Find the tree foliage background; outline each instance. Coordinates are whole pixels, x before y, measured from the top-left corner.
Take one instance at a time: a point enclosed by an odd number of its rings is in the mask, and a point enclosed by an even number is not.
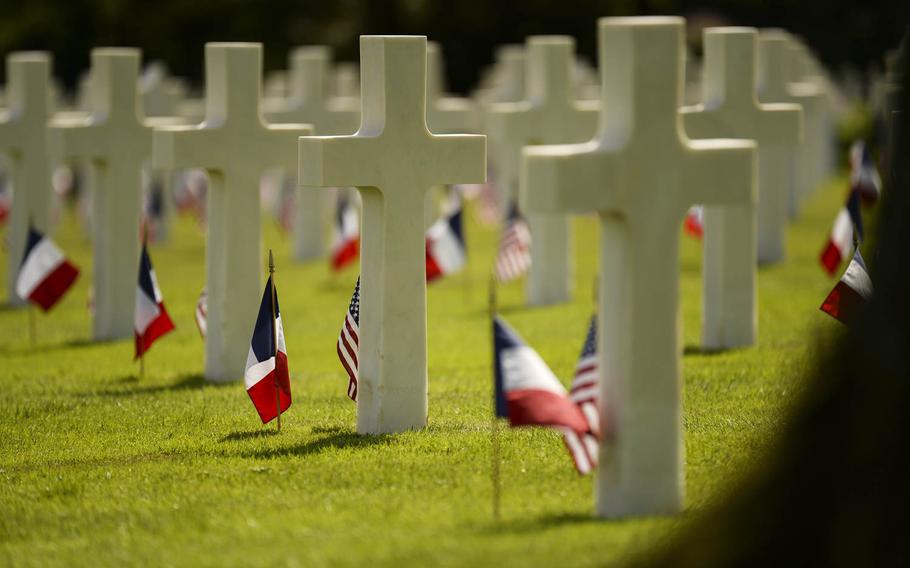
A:
[[[784,27],[803,36],[827,64],[836,70],[849,63],[862,72],[872,65],[881,66],[882,53],[897,46],[908,18],[907,0],[417,0],[71,0],[0,0],[0,53],[28,49],[50,50],[54,55],[55,73],[70,87],[88,66],[90,48],[100,46],[133,46],[143,48],[145,60],[164,59],[172,72],[198,82],[202,74],[203,44],[208,41],[257,41],[265,43],[265,70],[284,68],[289,47],[306,44],[326,44],[332,46],[338,59],[356,61],[359,34],[424,34],[443,45],[451,90],[465,93],[476,81],[480,68],[492,60],[495,45],[520,42],[529,34],[569,34],[576,37],[579,53],[596,62],[595,18],[602,16],[677,14],[690,17],[690,41],[697,52],[701,23]]]

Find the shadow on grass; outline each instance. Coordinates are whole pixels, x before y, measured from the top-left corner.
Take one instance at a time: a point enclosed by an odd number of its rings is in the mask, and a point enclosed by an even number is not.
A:
[[[573,526],[596,523],[610,523],[611,521],[597,518],[591,513],[550,513],[538,517],[509,520],[497,522],[491,520],[489,524],[484,525],[482,529],[502,534],[513,533],[524,533],[537,532],[553,528],[568,526]]]
[[[711,356],[721,355],[733,352],[737,350],[736,348],[707,348],[700,345],[685,345],[683,352],[684,356],[694,355]]]
[[[208,382],[202,374],[196,373],[179,376],[175,382],[167,384],[146,385],[134,374],[127,375],[113,380],[116,382],[128,386],[128,388],[104,389],[83,393],[79,396],[90,397],[98,396],[105,397],[124,397],[190,390],[197,390],[207,387],[217,387],[236,386],[237,382]]]
[[[233,432],[223,437],[218,441],[222,443],[232,441],[239,441],[260,438],[271,437],[277,434],[277,430],[264,428],[262,429]]]
[[[318,454],[330,449],[362,449],[380,445],[389,445],[395,437],[386,434],[374,435],[360,435],[353,431],[345,431],[326,436],[300,444],[274,448],[262,448],[251,451],[242,452],[242,457],[267,458],[293,456],[304,456]]]
[[[84,338],[71,340],[60,343],[42,343],[40,332],[35,346],[30,346],[8,347],[0,348],[0,354],[7,355],[40,353],[44,355],[55,350],[82,348],[96,346],[102,346],[110,344],[115,340],[96,340],[89,338]]]

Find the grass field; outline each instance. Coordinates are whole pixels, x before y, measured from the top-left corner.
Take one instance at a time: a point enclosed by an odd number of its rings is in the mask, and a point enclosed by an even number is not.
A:
[[[497,234],[469,225],[470,272],[433,285],[428,294],[430,419],[426,431],[366,438],[354,434],[355,406],[345,396],[347,379],[334,354],[334,342],[356,278],[356,269],[332,277],[323,262],[299,266],[290,261],[290,243],[267,222],[263,246],[276,249],[277,277],[292,375],[294,404],[284,417],[282,434],[262,426],[240,382],[221,386],[201,380],[203,346],[193,322],[193,307],[204,280],[204,239],[190,219],[179,221],[171,244],[153,247],[151,253],[165,300],[178,329],[154,346],[147,359],[145,379],[137,380],[131,340],[92,344],[86,301],[91,271],[90,247],[71,216],[65,218],[56,238],[84,271],[77,285],[52,313],[38,316],[38,347],[28,346],[26,310],[0,310],[0,563],[6,565],[247,565],[251,566],[448,565],[598,565],[623,559],[655,544],[725,491],[733,477],[757,458],[800,388],[818,329],[838,326],[816,309],[832,284],[816,261],[843,193],[842,180],[817,193],[789,234],[789,261],[759,272],[760,338],[758,347],[708,355],[700,351],[700,245],[684,236],[681,254],[681,288],[685,353],[683,369],[688,513],[678,517],[606,522],[592,520],[592,479],[578,477],[557,433],[544,429],[508,430],[503,437],[503,521],[491,522],[490,437],[491,358],[485,287]],[[595,266],[597,221],[586,216],[575,221],[577,281],[575,300],[567,305],[534,309],[523,308],[523,282],[504,287],[499,295],[502,313],[568,384],[592,307],[591,290]]]

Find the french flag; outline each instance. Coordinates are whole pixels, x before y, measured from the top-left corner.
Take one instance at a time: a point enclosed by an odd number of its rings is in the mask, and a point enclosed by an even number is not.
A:
[[[356,260],[359,255],[360,238],[359,233],[359,221],[357,211],[347,196],[341,193],[338,199],[336,211],[336,222],[334,230],[334,238],[330,258],[331,267],[333,271],[339,271]]]
[[[881,178],[866,144],[862,140],[857,140],[852,145],[850,151],[851,179],[851,190],[858,193],[863,203],[868,205],[877,202],[881,192]]]
[[[530,347],[497,315],[493,320],[495,368],[495,409],[497,417],[508,418],[512,427],[537,425],[554,427],[560,430],[578,471],[583,474],[591,471],[596,463],[596,442],[592,445],[584,443],[583,438],[595,436],[581,408],[570,399],[565,389],[536,351]]]
[[[684,224],[683,226],[685,233],[694,238],[699,239],[703,238],[704,230],[703,221],[704,213],[703,206],[699,205],[693,205],[688,211],[684,220]]]
[[[438,220],[426,232],[426,276],[427,282],[431,282],[443,276],[451,274],[461,269],[466,264],[466,248],[463,235],[462,210],[460,201],[458,201],[453,212]]]
[[[151,347],[152,343],[160,337],[174,330],[174,325],[165,308],[162,295],[157,280],[156,275],[151,263],[146,244],[143,243],[140,260],[139,272],[134,315],[135,347],[135,359],[139,358]]]
[[[26,299],[39,306],[46,312],[53,307],[72,285],[78,276],[79,270],[65,258],[62,252],[53,241],[32,227],[30,227],[22,263],[20,267],[16,285],[16,292],[21,298]]]
[[[871,300],[873,293],[873,285],[858,247],[846,271],[834,288],[825,299],[820,309],[845,324],[850,325],[864,306]]]
[[[847,258],[854,243],[854,230],[859,243],[864,240],[864,229],[861,211],[861,196],[859,192],[851,189],[845,207],[840,210],[826,246],[823,250],[820,259],[823,266],[831,277],[835,274],[840,263]]]
[[[284,413],[291,404],[291,394],[287,354],[277,295],[277,291],[273,293],[271,276],[266,285],[252,337],[244,378],[247,392],[261,419],[264,424],[276,418],[280,402],[280,412]]]

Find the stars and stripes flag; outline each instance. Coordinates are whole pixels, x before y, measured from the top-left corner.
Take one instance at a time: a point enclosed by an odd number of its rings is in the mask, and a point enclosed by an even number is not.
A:
[[[29,301],[47,311],[54,306],[72,285],[78,276],[79,270],[64,257],[63,253],[52,240],[33,227],[30,226],[22,262],[20,266],[16,284],[16,292],[20,297]]]
[[[494,268],[494,274],[497,280],[502,283],[508,282],[521,276],[529,269],[531,261],[530,249],[531,245],[531,235],[527,223],[520,214],[516,205],[512,204],[500,242]]]
[[[339,194],[336,206],[336,218],[333,241],[330,257],[330,264],[333,271],[338,271],[357,260],[359,253],[360,238],[359,233],[359,222],[357,210],[343,189]]]
[[[204,339],[207,332],[207,288],[203,287],[196,304],[194,315],[195,317],[195,321],[201,337]]]
[[[142,356],[151,346],[155,340],[173,330],[174,325],[165,308],[155,272],[151,263],[146,244],[143,243],[140,258],[139,271],[134,313],[135,355],[136,360]]]
[[[349,378],[347,393],[350,399],[356,403],[359,371],[358,365],[359,333],[360,291],[360,277],[358,277],[353,295],[346,313],[336,346],[337,355]]]
[[[873,293],[873,286],[863,259],[858,248],[854,252],[853,257],[845,272],[834,288],[828,295],[819,309],[845,324],[850,325],[864,306],[871,300]]]
[[[597,352],[597,318],[596,314],[591,317],[581,353],[577,362],[573,379],[570,389],[570,397],[573,402],[580,407],[586,418],[591,430],[598,437],[601,431],[597,400],[599,377],[599,372]],[[593,454],[596,466],[596,450]]]
[[[251,400],[264,424],[276,418],[279,412],[285,412],[291,404],[291,394],[287,352],[276,290],[273,294],[273,282],[270,276],[265,288],[253,333],[244,378],[246,389]]]
[[[688,211],[684,220],[683,228],[685,233],[694,238],[699,239],[703,238],[704,230],[703,220],[704,214],[704,209],[702,205],[693,205]]]
[[[852,145],[850,150],[851,182],[851,190],[858,193],[863,203],[870,204],[877,202],[881,192],[881,178],[867,145],[861,140],[856,140]]]
[[[455,194],[451,211],[435,222],[426,232],[426,276],[427,282],[431,282],[443,276],[454,273],[463,268],[466,262],[466,248],[463,234],[462,213],[461,199]]]
[[[586,474],[594,469],[597,457],[597,440],[581,408],[570,399],[565,389],[536,351],[527,345],[515,331],[508,326],[502,318],[495,316],[493,322],[495,365],[495,411],[497,417],[507,418],[512,427],[536,425],[554,427],[563,433],[564,440],[579,473]]]

